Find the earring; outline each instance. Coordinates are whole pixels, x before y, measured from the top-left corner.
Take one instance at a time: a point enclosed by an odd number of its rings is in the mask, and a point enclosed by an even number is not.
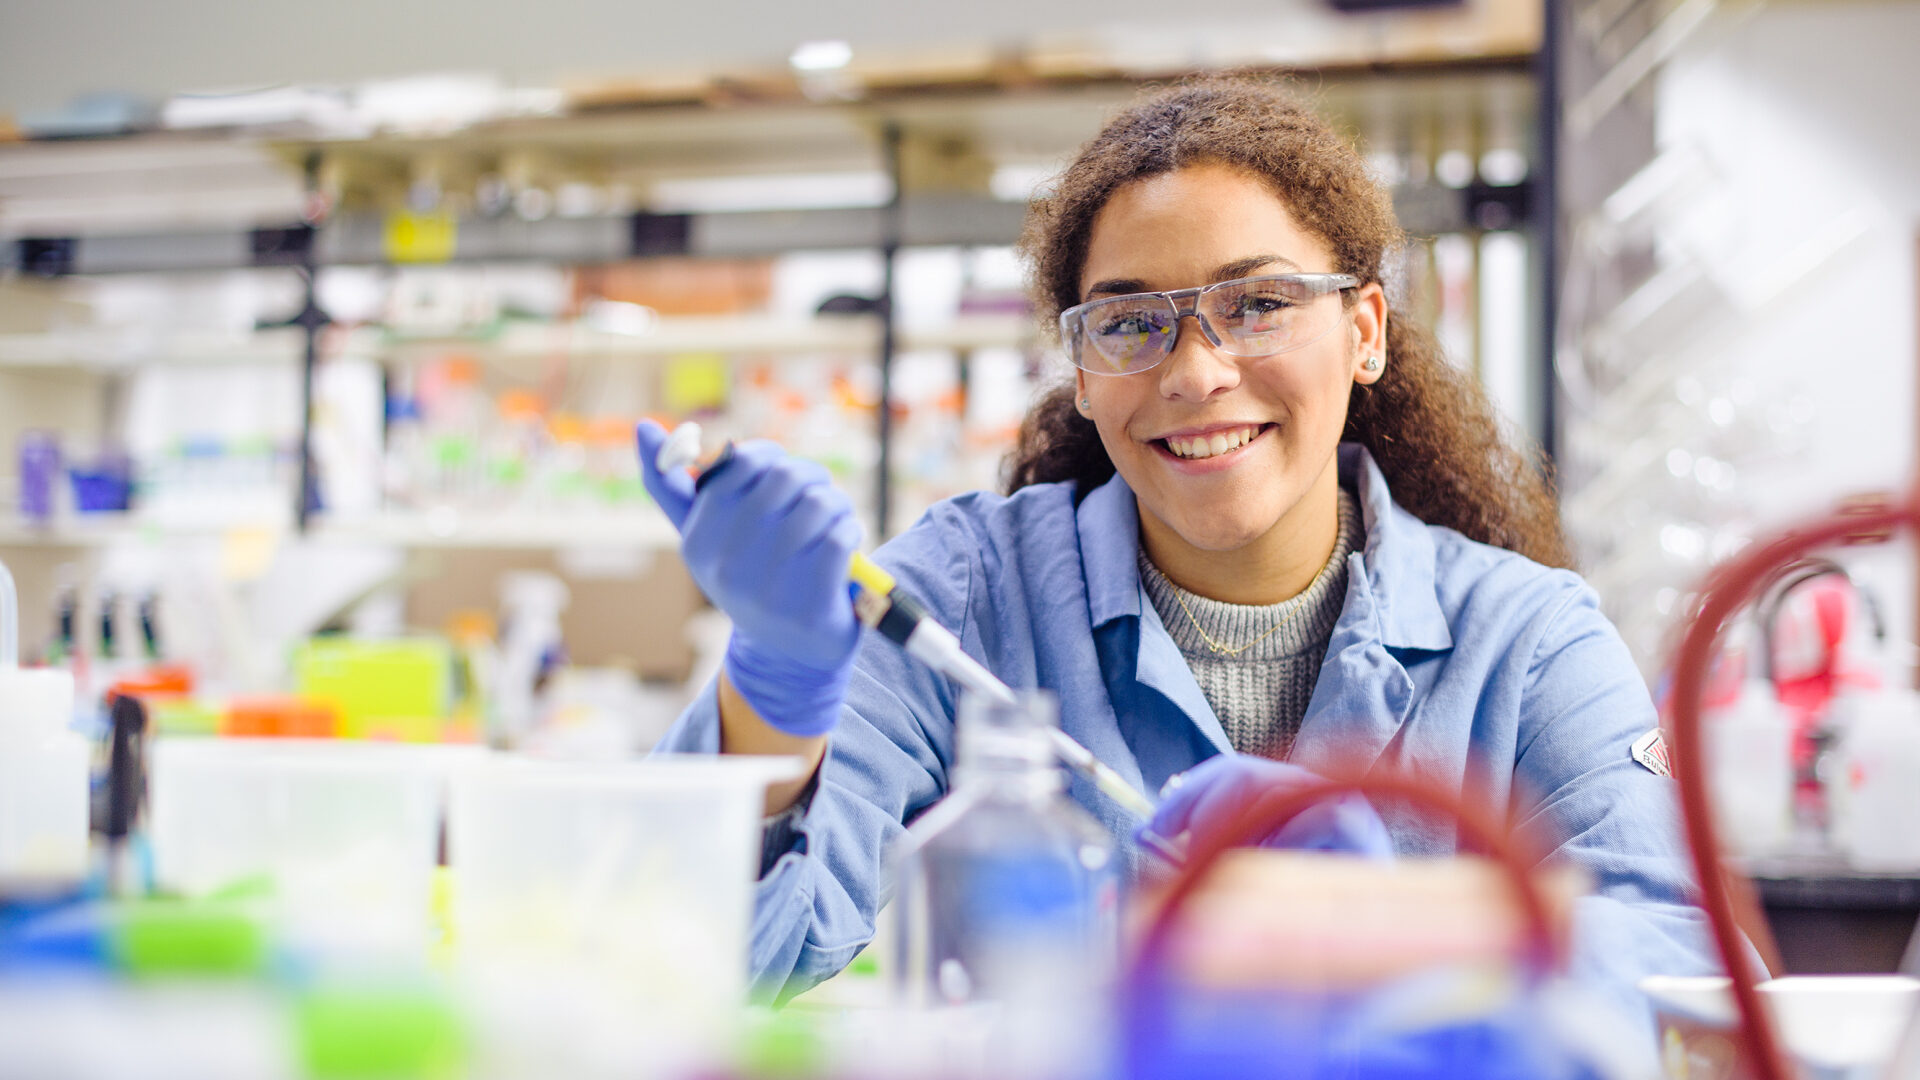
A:
[[[1380,372],[1383,366],[1383,358],[1376,354],[1366,357],[1363,364],[1363,368],[1367,373],[1372,374]]]
[[[1079,404],[1081,411],[1085,412],[1090,410],[1091,405],[1090,398],[1083,397],[1080,401]]]

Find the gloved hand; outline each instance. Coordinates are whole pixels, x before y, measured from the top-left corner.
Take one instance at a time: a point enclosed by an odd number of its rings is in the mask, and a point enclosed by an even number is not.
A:
[[[861,530],[847,497],[833,485],[824,467],[791,456],[770,441],[738,443],[731,459],[696,492],[689,474],[661,475],[654,462],[668,434],[657,424],[645,420],[636,431],[644,485],[681,534],[683,555],[692,576],[708,598],[733,620],[733,632],[722,663],[729,681],[761,718],[779,730],[802,737],[826,734],[837,721],[861,635],[849,599],[848,561],[861,541]]]
[[[1323,780],[1320,776],[1298,766],[1254,756],[1227,752],[1209,759],[1169,781],[1157,813],[1147,827],[1162,837],[1173,838],[1184,832],[1211,834],[1248,811],[1261,798],[1300,789]],[[1384,824],[1366,799],[1355,793],[1316,803],[1259,843],[1262,847],[1353,853],[1389,859],[1394,851]]]

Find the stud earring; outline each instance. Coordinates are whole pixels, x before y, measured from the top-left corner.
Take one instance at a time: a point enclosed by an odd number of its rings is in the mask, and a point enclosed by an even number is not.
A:
[[[1083,412],[1090,410],[1091,405],[1090,398],[1083,397],[1079,402],[1080,408]]]
[[[1372,374],[1380,372],[1383,366],[1383,358],[1376,354],[1366,357],[1363,364],[1363,368],[1367,373]]]

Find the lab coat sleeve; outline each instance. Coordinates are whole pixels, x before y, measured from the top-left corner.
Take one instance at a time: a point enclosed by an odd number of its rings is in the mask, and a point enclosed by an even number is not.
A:
[[[1711,974],[1719,971],[1703,912],[1695,906],[1693,877],[1679,822],[1676,784],[1633,760],[1631,743],[1658,724],[1650,696],[1619,634],[1601,613],[1593,590],[1580,583],[1569,588],[1551,608],[1535,648],[1522,700],[1516,778],[1521,823],[1562,841],[1551,857],[1581,866],[1592,879],[1593,893],[1579,900],[1573,917],[1571,975],[1614,1005],[1653,1044],[1652,1011],[1636,984],[1643,976]]]
[[[773,861],[758,883],[748,952],[756,999],[783,1001],[841,970],[873,936],[876,913],[891,893],[886,853],[910,820],[945,793],[952,745],[952,688],[877,634],[865,634],[840,719],[832,734],[810,805],[794,826],[793,847]],[[943,624],[960,631],[972,577],[965,551],[948,544],[937,523],[925,519],[875,555]],[[711,683],[664,737],[656,752],[710,753],[719,751],[717,688]]]

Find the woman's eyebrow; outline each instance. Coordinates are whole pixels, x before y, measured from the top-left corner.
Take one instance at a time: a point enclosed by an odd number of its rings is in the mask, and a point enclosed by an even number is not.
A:
[[[1277,254],[1263,254],[1252,256],[1221,265],[1214,270],[1211,281],[1218,282],[1248,276],[1259,270],[1269,267],[1277,267],[1288,272],[1300,272],[1301,267],[1291,260]]]
[[[1123,295],[1148,291],[1144,282],[1138,279],[1107,279],[1096,283],[1086,290],[1083,299],[1087,299],[1097,295]]]
[[[1217,266],[1210,276],[1211,283],[1247,276],[1266,267],[1274,267],[1287,272],[1300,272],[1300,265],[1283,256],[1272,254],[1258,254]],[[1150,291],[1143,280],[1132,278],[1103,279],[1089,287],[1083,295],[1082,301],[1101,295],[1125,295]]]

